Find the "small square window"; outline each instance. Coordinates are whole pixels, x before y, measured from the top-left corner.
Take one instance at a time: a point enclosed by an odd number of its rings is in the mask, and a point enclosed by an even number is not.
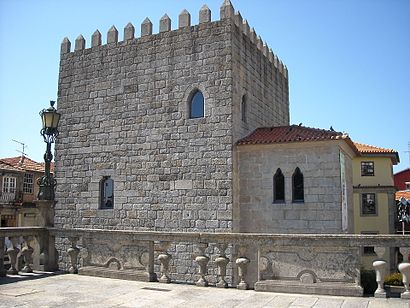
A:
[[[376,255],[375,251],[373,246],[367,246],[363,247],[363,255],[370,255],[372,256]]]
[[[375,197],[375,193],[366,193],[362,195],[361,214],[364,215],[377,215],[376,202]]]
[[[368,161],[364,162],[361,162],[361,175],[364,176],[374,176],[374,162]]]
[[[366,246],[362,247],[362,255],[365,256],[376,256],[376,253],[374,249],[374,246]],[[360,233],[362,234],[373,235],[379,234],[377,233],[379,232],[369,231],[364,231]]]

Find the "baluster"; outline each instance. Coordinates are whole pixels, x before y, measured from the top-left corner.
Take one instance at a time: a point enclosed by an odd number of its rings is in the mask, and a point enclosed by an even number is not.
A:
[[[5,277],[6,275],[6,271],[4,267],[4,245],[5,239],[4,237],[0,237],[0,277]]]
[[[375,298],[386,298],[386,292],[384,288],[384,278],[386,274],[386,269],[387,263],[383,258],[384,255],[386,250],[385,247],[375,247],[374,250],[377,256],[377,259],[373,262],[373,266],[376,272],[376,279],[378,287],[374,294]]]
[[[33,254],[34,250],[30,245],[31,236],[24,236],[23,238],[25,243],[24,246],[21,251],[21,254],[23,258],[24,262],[24,266],[21,272],[28,273],[32,273],[33,271],[30,265],[31,264],[33,263]]]
[[[247,247],[241,244],[238,248],[238,253],[239,257],[237,258],[235,263],[237,264],[238,268],[239,284],[237,285],[237,289],[246,290],[250,287],[249,286],[245,279],[247,272],[247,268],[250,261],[247,257],[245,257],[247,249]]]
[[[209,261],[209,257],[205,255],[205,251],[207,247],[207,244],[201,243],[198,246],[199,251],[200,251],[199,255],[195,258],[195,260],[199,265],[199,270],[200,278],[196,283],[197,286],[201,286],[206,287],[208,286],[208,282],[205,277],[207,273],[207,265]]]
[[[215,260],[216,265],[217,263],[218,268],[219,280],[216,285],[217,287],[222,288],[227,288],[228,284],[225,279],[226,273],[226,269],[228,262],[229,264],[229,260],[226,256],[225,251],[227,249],[227,245],[226,243],[222,243],[217,245],[217,247],[220,253],[218,257]]]
[[[398,265],[399,270],[402,274],[403,280],[403,284],[405,289],[403,293],[401,293],[401,298],[404,299],[410,299],[410,290],[409,286],[410,280],[410,263],[408,260],[408,256],[410,253],[410,247],[400,247],[400,252],[403,256],[403,262]]]
[[[247,268],[250,261],[248,258],[244,257],[240,257],[236,259],[236,263],[238,267],[238,274],[240,281],[238,285],[237,284],[237,288],[242,290],[246,290],[248,289],[248,285],[246,281],[245,282],[245,277],[247,272]]]
[[[7,249],[7,253],[9,257],[11,264],[10,269],[6,272],[11,275],[15,275],[18,274],[18,271],[16,267],[17,265],[17,256],[19,252],[19,250],[17,247],[17,238],[15,237],[10,237],[9,239],[11,243],[11,246]]]
[[[169,272],[169,263],[172,258],[172,257],[167,251],[169,247],[170,243],[171,242],[160,242],[159,245],[159,249],[163,252],[158,255],[158,259],[161,264],[160,270],[161,272],[161,278],[160,276],[159,282],[164,283],[168,283],[172,282],[168,274]]]
[[[77,258],[80,251],[80,250],[76,245],[78,238],[76,237],[70,237],[69,240],[71,244],[71,247],[69,248],[67,252],[68,252],[70,259],[71,265],[69,269],[69,273],[74,274],[78,274]]]

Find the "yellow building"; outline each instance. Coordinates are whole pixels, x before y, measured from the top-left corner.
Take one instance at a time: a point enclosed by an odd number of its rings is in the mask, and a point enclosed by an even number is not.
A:
[[[394,223],[396,210],[395,201],[395,191],[393,173],[393,166],[399,163],[399,157],[396,151],[358,143],[354,143],[362,156],[356,156],[353,160],[353,186],[354,222],[354,232],[360,234],[390,234],[395,232],[394,227]],[[363,247],[362,252],[362,264],[364,268],[371,268],[376,255],[374,251],[374,247]],[[390,265],[394,267],[394,252],[386,252],[385,259]]]

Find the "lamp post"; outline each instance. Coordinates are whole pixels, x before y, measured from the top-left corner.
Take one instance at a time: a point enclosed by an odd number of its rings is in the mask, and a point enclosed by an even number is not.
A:
[[[41,111],[40,115],[42,119],[42,128],[40,132],[44,139],[44,141],[47,145],[45,155],[44,153],[45,169],[45,174],[38,180],[39,188],[38,196],[38,200],[55,200],[55,194],[54,190],[56,185],[56,181],[51,174],[50,169],[50,165],[53,158],[51,151],[51,145],[55,140],[59,133],[57,128],[59,123],[60,115],[54,107],[55,101],[50,101],[50,107]]]
[[[405,235],[405,223],[410,223],[410,218],[409,209],[410,201],[408,201],[403,197],[402,197],[399,202],[398,205],[398,219],[402,224],[402,234]]]

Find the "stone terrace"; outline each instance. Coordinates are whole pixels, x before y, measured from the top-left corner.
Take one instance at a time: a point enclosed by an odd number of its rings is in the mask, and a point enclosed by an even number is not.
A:
[[[403,308],[410,308],[410,301],[393,298],[386,299],[321,296],[275,293],[269,293],[250,291],[242,291],[233,289],[203,288],[190,285],[149,283],[83,276],[69,274],[50,276],[39,273],[33,274],[23,274],[27,276],[11,276],[0,278],[0,307],[318,307],[347,308],[351,307],[376,308],[390,307]]]

